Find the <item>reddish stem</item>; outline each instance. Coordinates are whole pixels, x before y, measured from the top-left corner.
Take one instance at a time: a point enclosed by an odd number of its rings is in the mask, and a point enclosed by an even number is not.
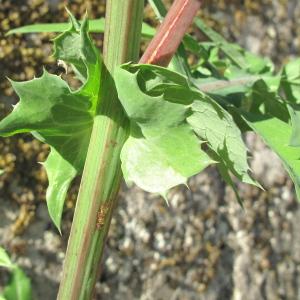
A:
[[[201,4],[202,0],[175,0],[164,20],[160,26],[155,36],[150,43],[141,59],[140,58],[140,63],[153,64],[163,66],[168,66],[169,63],[176,51],[189,26],[191,25],[196,14]]]

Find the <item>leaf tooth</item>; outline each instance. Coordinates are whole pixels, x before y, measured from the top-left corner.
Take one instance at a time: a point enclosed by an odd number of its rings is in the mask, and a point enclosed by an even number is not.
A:
[[[251,177],[248,173],[245,173],[245,176],[243,176],[243,182],[253,185],[259,188],[264,191],[265,191],[265,190],[261,184],[256,180]]]
[[[168,189],[167,191],[161,192],[160,193],[161,196],[165,201],[168,207],[170,207],[170,204],[168,200],[167,193],[168,195]]]
[[[89,23],[87,11],[86,10],[85,15],[82,22],[80,26],[80,32],[81,34],[85,34],[88,33]]]
[[[67,31],[74,29],[77,31],[81,30],[80,29],[81,24],[80,26],[80,24],[73,15],[67,7],[65,7],[66,10],[69,16],[69,19],[72,26],[70,29],[66,30]]]
[[[191,190],[190,187],[186,181],[185,183],[183,183],[189,191]]]

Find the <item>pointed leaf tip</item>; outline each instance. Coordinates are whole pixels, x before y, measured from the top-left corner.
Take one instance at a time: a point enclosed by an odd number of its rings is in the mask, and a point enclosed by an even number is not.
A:
[[[0,267],[4,267],[9,269],[13,269],[15,266],[11,260],[9,256],[5,250],[3,249],[5,248],[0,247]]]
[[[160,196],[164,199],[168,207],[170,207],[170,203],[169,203],[167,195],[168,193],[168,191],[163,191],[165,192],[160,192]]]

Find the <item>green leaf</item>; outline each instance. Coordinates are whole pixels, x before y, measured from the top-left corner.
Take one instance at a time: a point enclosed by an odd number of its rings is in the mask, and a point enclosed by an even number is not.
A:
[[[12,277],[10,283],[5,287],[4,292],[3,294],[6,300],[32,300],[32,293],[31,284],[30,280],[23,271],[19,268],[15,268],[12,274]]]
[[[182,125],[169,130],[164,134],[149,138],[145,138],[141,136],[136,137],[132,134],[126,142],[122,150],[121,157],[123,174],[127,182],[133,182],[143,189],[149,192],[165,195],[169,189],[180,184],[186,184],[188,178],[198,173],[213,162],[204,152],[200,150],[200,144],[193,132],[187,125]]]
[[[244,49],[237,45],[235,45],[241,54],[244,58],[248,65],[247,69],[249,73],[254,74],[261,74],[270,73],[274,71],[274,65],[271,60],[267,57],[261,57],[254,54]]]
[[[249,111],[256,113],[260,111],[261,112],[266,113],[278,118],[285,122],[289,121],[289,115],[287,107],[285,102],[281,98],[278,92],[279,86],[279,82],[278,77],[263,77],[256,81],[253,85],[248,97],[250,98],[252,103]]]
[[[119,98],[131,122],[131,129],[130,136],[122,150],[121,157],[123,174],[127,182],[132,181],[145,190],[165,195],[169,189],[179,184],[186,184],[188,178],[198,173],[213,162],[201,148],[201,144],[192,130],[186,122],[186,118],[189,113],[193,93],[189,88],[187,79],[179,74],[158,66],[124,64],[115,71],[116,86]]]
[[[219,34],[209,27],[200,19],[196,17],[195,22],[196,26],[206,35],[208,39],[215,43],[216,46],[220,48],[225,55],[233,62],[235,66],[239,67],[241,69],[249,71],[249,73],[254,74],[260,74],[273,71],[274,67],[272,63],[269,59],[259,57],[247,51],[236,44],[230,43],[227,41]]]
[[[145,189],[146,182],[152,180],[149,174],[158,173],[152,171],[150,166],[156,167],[157,163],[162,170],[168,163],[160,157],[167,155],[159,155],[157,150],[152,148],[161,146],[161,140],[167,140],[167,136],[174,137],[173,129],[178,131],[183,126],[190,125],[186,128],[193,129],[202,141],[208,142],[208,146],[216,153],[218,157],[213,157],[214,161],[218,160],[239,179],[245,182],[258,185],[249,175],[249,168],[247,160],[247,149],[242,139],[240,131],[234,122],[230,114],[208,96],[190,87],[186,78],[169,70],[155,66],[125,64],[116,71],[116,84],[120,100],[135,129],[131,131],[132,138],[126,142],[122,152],[122,162],[124,174],[128,181],[133,181]],[[170,187],[166,180],[154,178],[158,187],[161,182],[167,191]],[[205,166],[212,162],[205,154],[203,161]],[[222,171],[226,181],[231,183],[229,174]],[[180,152],[185,153],[181,148],[181,144],[177,142],[176,150]],[[150,167],[142,161],[143,154],[148,159]],[[177,159],[177,170],[184,160]],[[155,153],[154,157],[149,157],[149,148]],[[186,137],[181,136],[178,140],[186,141],[190,140]],[[174,138],[170,143],[173,148],[176,143]],[[190,172],[190,176],[184,175],[185,180],[196,172]],[[175,155],[168,149],[169,157]],[[153,191],[152,187],[147,186],[146,190]],[[185,162],[193,161],[187,157]],[[158,160],[155,165],[155,156]],[[136,131],[136,126],[140,131]]]
[[[0,295],[0,299],[13,300],[32,300],[31,291],[31,286],[30,281],[23,271],[12,262],[9,257],[5,250],[0,246],[0,267],[4,267],[12,270],[11,280],[4,290],[3,297]]]
[[[202,93],[198,93],[198,98],[192,105],[192,114],[187,120],[199,137],[205,141],[208,141],[208,145],[220,156],[227,169],[231,171],[237,178],[246,183],[258,185],[249,175],[249,171],[250,171],[247,160],[247,149],[242,139],[240,130],[239,129],[234,122],[230,114],[208,96]]]
[[[18,34],[39,33],[49,33],[53,32],[54,33],[67,31],[70,25],[67,21],[66,23],[43,23],[37,24],[27,25],[13,29],[7,32],[7,35]],[[103,32],[104,28],[104,18],[100,18],[102,19],[93,20],[89,21],[90,26],[89,30],[92,32]]]
[[[288,101],[300,103],[300,58],[295,60],[294,60],[285,65],[282,76],[282,86],[284,90],[286,97]]]
[[[78,90],[73,91],[61,77],[44,72],[42,76],[26,82],[12,82],[13,87],[20,98],[19,102],[14,108],[11,114],[0,122],[0,135],[7,136],[23,132],[31,132],[35,137],[51,146],[51,153],[44,164],[49,178],[49,186],[47,192],[47,202],[50,215],[56,226],[60,230],[61,217],[66,193],[73,178],[82,172],[85,160],[94,117],[96,113],[96,105],[100,83],[100,71],[101,63],[99,54],[88,35],[88,23],[86,19],[81,25],[71,16],[70,28],[55,39],[55,57],[72,65],[81,76],[84,83]]]
[[[54,40],[54,57],[65,62],[66,63],[71,64],[72,68],[75,69],[76,73],[79,74],[83,82],[85,82],[88,76],[87,72],[93,75],[96,71],[95,69],[98,65],[98,58],[97,51],[93,45],[88,34],[88,24],[85,20],[81,27],[80,23],[70,14],[70,28],[66,31],[58,36]],[[93,83],[89,83],[89,85],[93,86]]]
[[[143,135],[149,137],[161,134],[174,127],[179,125],[185,120],[189,109],[187,105],[191,104],[192,98],[188,99],[188,83],[186,78],[179,74],[164,68],[148,65],[138,65],[126,64],[117,69],[115,77],[116,84],[120,100],[130,120],[137,123],[141,129]]]
[[[288,105],[288,108],[291,119],[292,133],[290,139],[290,146],[296,147],[300,147],[300,105],[298,104],[294,104],[292,105]]]
[[[192,36],[190,34],[186,34],[183,39],[183,43],[186,49],[196,54],[199,53],[199,44],[197,40]]]
[[[83,167],[82,165],[76,171],[75,163],[71,163],[63,157],[60,154],[53,146],[49,155],[47,159],[44,164],[48,178],[49,184],[47,189],[46,196],[48,207],[49,213],[53,220],[60,233],[60,222],[64,205],[65,200],[68,189],[72,181],[79,172],[80,174]],[[66,148],[61,146],[61,153],[66,152]],[[83,160],[85,153],[81,153]],[[76,149],[76,145],[74,145],[74,149]],[[69,151],[73,151],[71,147]],[[78,144],[80,143],[78,140]]]
[[[167,13],[167,10],[165,6],[161,0],[150,0],[148,1],[154,11],[157,18],[158,18],[161,22]]]
[[[235,194],[237,200],[241,207],[243,207],[243,202],[239,195],[238,190],[230,175],[230,173],[225,163],[221,159],[219,163],[218,162],[217,167],[223,179],[233,190]]]
[[[69,23],[50,23],[46,24],[38,24],[28,25],[13,29],[9,31],[8,31],[7,35],[17,34],[38,33],[64,32],[64,31],[68,30],[69,26]],[[89,32],[98,33],[100,33],[104,32],[105,19],[103,18],[99,18],[101,19],[89,20]],[[152,38],[155,33],[155,29],[152,28],[152,27],[145,23],[143,23],[142,30],[142,36],[145,38]]]
[[[8,300],[6,299],[2,296],[0,294],[0,300]]]
[[[212,29],[205,24],[201,19],[197,18],[196,17],[195,22],[196,26],[212,41],[220,46],[223,52],[238,66],[243,69],[247,69],[248,65],[245,60],[243,56],[236,47],[234,47],[228,42],[220,35]]]
[[[276,118],[261,115],[257,115],[246,113],[242,113],[245,119],[249,125],[264,141],[281,159],[285,168],[289,174],[295,185],[297,196],[300,201],[300,149],[296,147],[289,146],[290,141],[289,140],[292,133],[292,129],[290,125]]]
[[[15,267],[15,266],[10,259],[10,258],[6,252],[1,246],[0,248],[0,267],[3,267],[11,269]]]

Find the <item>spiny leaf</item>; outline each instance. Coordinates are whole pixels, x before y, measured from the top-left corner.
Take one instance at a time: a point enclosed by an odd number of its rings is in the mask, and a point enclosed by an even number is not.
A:
[[[145,190],[151,192],[155,192],[165,195],[169,189],[179,184],[186,184],[188,178],[198,173],[213,162],[201,148],[196,136],[186,122],[186,118],[189,113],[189,106],[192,100],[189,96],[190,94],[187,79],[179,74],[158,66],[124,64],[115,73],[116,86],[120,100],[131,122],[131,129],[130,136],[122,150],[121,157],[123,173],[126,181],[132,181]]]
[[[97,56],[97,52],[88,34],[88,25],[87,21],[84,21],[81,26],[79,22],[70,14],[70,19],[71,27],[66,31],[61,34],[54,39],[54,57],[67,63],[72,65],[76,72],[80,74],[80,78],[84,78],[83,83],[87,78],[87,72],[94,73],[98,58]]]
[[[230,114],[208,96],[190,87],[186,78],[169,70],[155,66],[139,65],[139,66],[127,64],[122,66],[118,71],[116,79],[117,87],[120,99],[131,121],[138,126],[141,132],[138,138],[144,137],[146,140],[151,138],[164,136],[170,132],[172,128],[178,128],[183,124],[189,124],[191,129],[195,131],[202,141],[207,141],[209,146],[218,156],[221,163],[236,176],[242,181],[253,184],[258,185],[249,175],[249,168],[247,160],[247,149],[242,140],[240,131],[234,122]],[[125,161],[130,155],[129,148],[127,149],[126,154],[122,160],[124,166],[127,165]],[[125,173],[128,177],[131,177],[127,174],[131,171],[128,167]],[[138,175],[134,174],[131,178],[138,180]],[[138,159],[136,163],[138,166]]]
[[[299,161],[300,153],[300,149],[297,147],[293,147],[289,146],[289,140],[292,133],[292,129],[290,125],[278,119],[271,116],[267,116],[245,113],[244,111],[243,116],[249,125],[264,141],[281,159],[285,168],[289,174],[295,185],[297,196],[300,201],[300,159]]]
[[[31,132],[37,138],[51,146],[51,153],[44,164],[49,178],[49,186],[46,194],[48,207],[51,218],[59,230],[65,196],[72,179],[82,171],[87,151],[93,121],[96,111],[96,104],[100,83],[100,69],[101,63],[99,54],[88,35],[88,23],[86,19],[81,25],[71,16],[70,28],[55,39],[55,57],[72,65],[81,76],[84,83],[78,90],[72,91],[66,82],[56,75],[52,75],[45,71],[41,77],[25,82],[12,82],[13,87],[20,98],[20,102],[15,107],[11,114],[0,122],[0,135],[5,136],[23,132]]]
[[[188,106],[181,103],[190,104],[192,99],[188,99],[187,89],[188,85],[186,78],[179,74],[160,67],[154,67],[150,65],[139,65],[125,64],[117,70],[115,78],[120,100],[125,110],[131,121],[136,122],[142,130],[143,135],[148,137],[162,134],[169,129],[182,123],[185,119],[188,112]]]
[[[242,139],[240,130],[239,129],[234,122],[230,114],[208,96],[199,92],[197,95],[197,99],[192,105],[192,115],[188,117],[187,121],[203,141],[208,141],[208,145],[220,156],[226,167],[228,169],[239,179],[244,182],[256,185],[258,184],[249,176],[249,168],[247,160],[247,149]]]
[[[72,129],[75,118],[79,118],[82,123],[91,123],[91,116],[88,110],[91,106],[87,99],[82,99],[70,90],[66,82],[56,75],[52,75],[45,71],[43,75],[39,78],[24,82],[11,82],[14,89],[20,98],[20,102],[15,106],[11,114],[1,121],[0,126],[0,135],[7,136],[22,132],[37,131],[45,135],[49,134],[50,136],[59,135],[67,136]],[[71,108],[72,113],[66,115],[63,111],[67,108]],[[77,131],[81,128],[82,124],[75,124],[75,130]]]

